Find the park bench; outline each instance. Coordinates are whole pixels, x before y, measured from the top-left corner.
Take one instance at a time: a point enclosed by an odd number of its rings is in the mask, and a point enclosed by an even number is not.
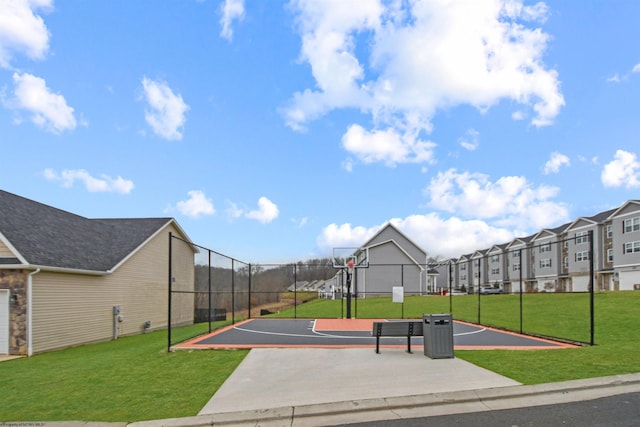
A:
[[[407,352],[411,353],[411,337],[416,336],[423,336],[423,326],[422,321],[414,321],[396,321],[374,322],[373,325],[372,335],[376,336],[376,353],[379,353],[379,345],[380,337],[407,337]]]

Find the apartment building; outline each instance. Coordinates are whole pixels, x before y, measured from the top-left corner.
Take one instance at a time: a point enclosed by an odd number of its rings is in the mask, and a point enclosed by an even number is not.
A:
[[[476,293],[479,287],[490,286],[508,293],[529,292],[585,292],[589,290],[593,274],[595,290],[640,290],[640,200],[630,200],[617,208],[608,210],[589,217],[581,217],[555,228],[544,229],[530,236],[517,238],[510,242],[494,245],[487,249],[478,250],[443,263],[451,268],[437,267],[439,274],[438,283],[447,284],[453,289]]]

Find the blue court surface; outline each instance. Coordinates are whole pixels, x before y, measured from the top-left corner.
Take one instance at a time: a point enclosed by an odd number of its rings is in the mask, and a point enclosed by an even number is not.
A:
[[[376,339],[372,334],[373,322],[388,321],[384,319],[270,319],[261,318],[247,320],[215,331],[174,346],[175,349],[267,348],[376,348]],[[469,349],[490,349],[535,350],[569,348],[574,346],[568,344],[499,330],[458,321],[453,321],[454,349],[460,350]],[[407,347],[407,337],[380,337],[380,349]],[[423,347],[423,336],[411,337],[411,346]]]

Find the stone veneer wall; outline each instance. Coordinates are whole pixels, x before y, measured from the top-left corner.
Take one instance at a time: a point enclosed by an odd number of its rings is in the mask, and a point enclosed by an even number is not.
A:
[[[9,354],[18,355],[28,355],[27,340],[27,284],[29,272],[24,270],[0,270],[0,289],[9,289],[11,297],[10,301],[15,297],[17,300],[16,304],[10,302],[9,307]]]

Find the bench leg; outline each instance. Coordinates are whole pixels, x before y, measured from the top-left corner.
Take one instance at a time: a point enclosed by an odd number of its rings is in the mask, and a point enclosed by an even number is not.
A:
[[[376,336],[376,353],[379,354],[379,341],[380,337],[378,336]]]
[[[412,353],[411,350],[411,336],[407,336],[407,351],[408,353]]]

